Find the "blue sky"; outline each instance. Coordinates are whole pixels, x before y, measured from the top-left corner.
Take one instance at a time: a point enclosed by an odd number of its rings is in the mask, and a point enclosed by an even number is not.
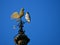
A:
[[[0,45],[15,45],[13,40],[15,35],[18,33],[18,29],[15,29],[14,31],[13,26],[14,25],[16,24],[16,21],[11,19],[10,17],[11,15],[14,11],[18,11],[18,13],[23,6],[25,8],[25,12],[28,11],[30,12],[31,19],[31,23],[29,24],[27,23],[23,26],[25,26],[24,29],[26,32],[25,33],[30,39],[30,43],[29,41],[28,45],[60,45],[60,0],[0,0]]]

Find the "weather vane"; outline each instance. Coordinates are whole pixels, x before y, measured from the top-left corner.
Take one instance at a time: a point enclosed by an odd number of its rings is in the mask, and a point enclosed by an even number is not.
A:
[[[18,20],[16,21],[20,23],[18,25],[19,27],[18,34],[19,35],[15,36],[14,40],[16,45],[27,45],[30,40],[27,36],[26,34],[25,36],[25,33],[23,29],[24,25],[27,21],[29,24],[31,20],[29,12],[26,12],[25,18],[26,20],[26,22],[23,21],[22,18],[23,17],[25,12],[24,13],[24,8],[21,8],[20,13],[16,12],[14,12],[11,16],[11,18],[16,19]]]

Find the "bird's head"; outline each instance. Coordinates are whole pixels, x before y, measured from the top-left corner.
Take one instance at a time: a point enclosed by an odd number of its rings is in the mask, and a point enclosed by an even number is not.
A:
[[[25,12],[28,14],[29,14],[29,12]]]

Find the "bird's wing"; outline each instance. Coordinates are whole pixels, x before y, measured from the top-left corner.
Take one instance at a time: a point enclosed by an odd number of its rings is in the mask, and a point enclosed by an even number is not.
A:
[[[24,8],[21,8],[19,15],[21,19],[22,16],[24,16]]]
[[[19,18],[19,16],[18,12],[14,12],[11,17],[12,18]]]
[[[21,19],[22,16],[24,16],[24,11],[21,11],[19,15]]]
[[[30,17],[29,13],[26,12],[25,18],[28,23],[30,23],[31,20]]]

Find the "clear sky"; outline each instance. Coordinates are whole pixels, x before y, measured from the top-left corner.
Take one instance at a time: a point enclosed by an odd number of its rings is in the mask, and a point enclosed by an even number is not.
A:
[[[27,23],[23,26],[25,26],[24,29],[26,32],[25,33],[30,39],[30,43],[29,41],[28,45],[60,45],[60,0],[0,0],[0,45],[15,45],[13,40],[15,35],[19,32],[16,32],[19,30],[17,29],[14,30],[13,27],[14,24],[15,26],[16,22],[15,20],[11,20],[10,15],[11,17],[11,15],[14,11],[18,11],[18,13],[23,6],[25,8],[25,12],[28,11],[30,12],[31,19],[31,23],[29,24]]]

